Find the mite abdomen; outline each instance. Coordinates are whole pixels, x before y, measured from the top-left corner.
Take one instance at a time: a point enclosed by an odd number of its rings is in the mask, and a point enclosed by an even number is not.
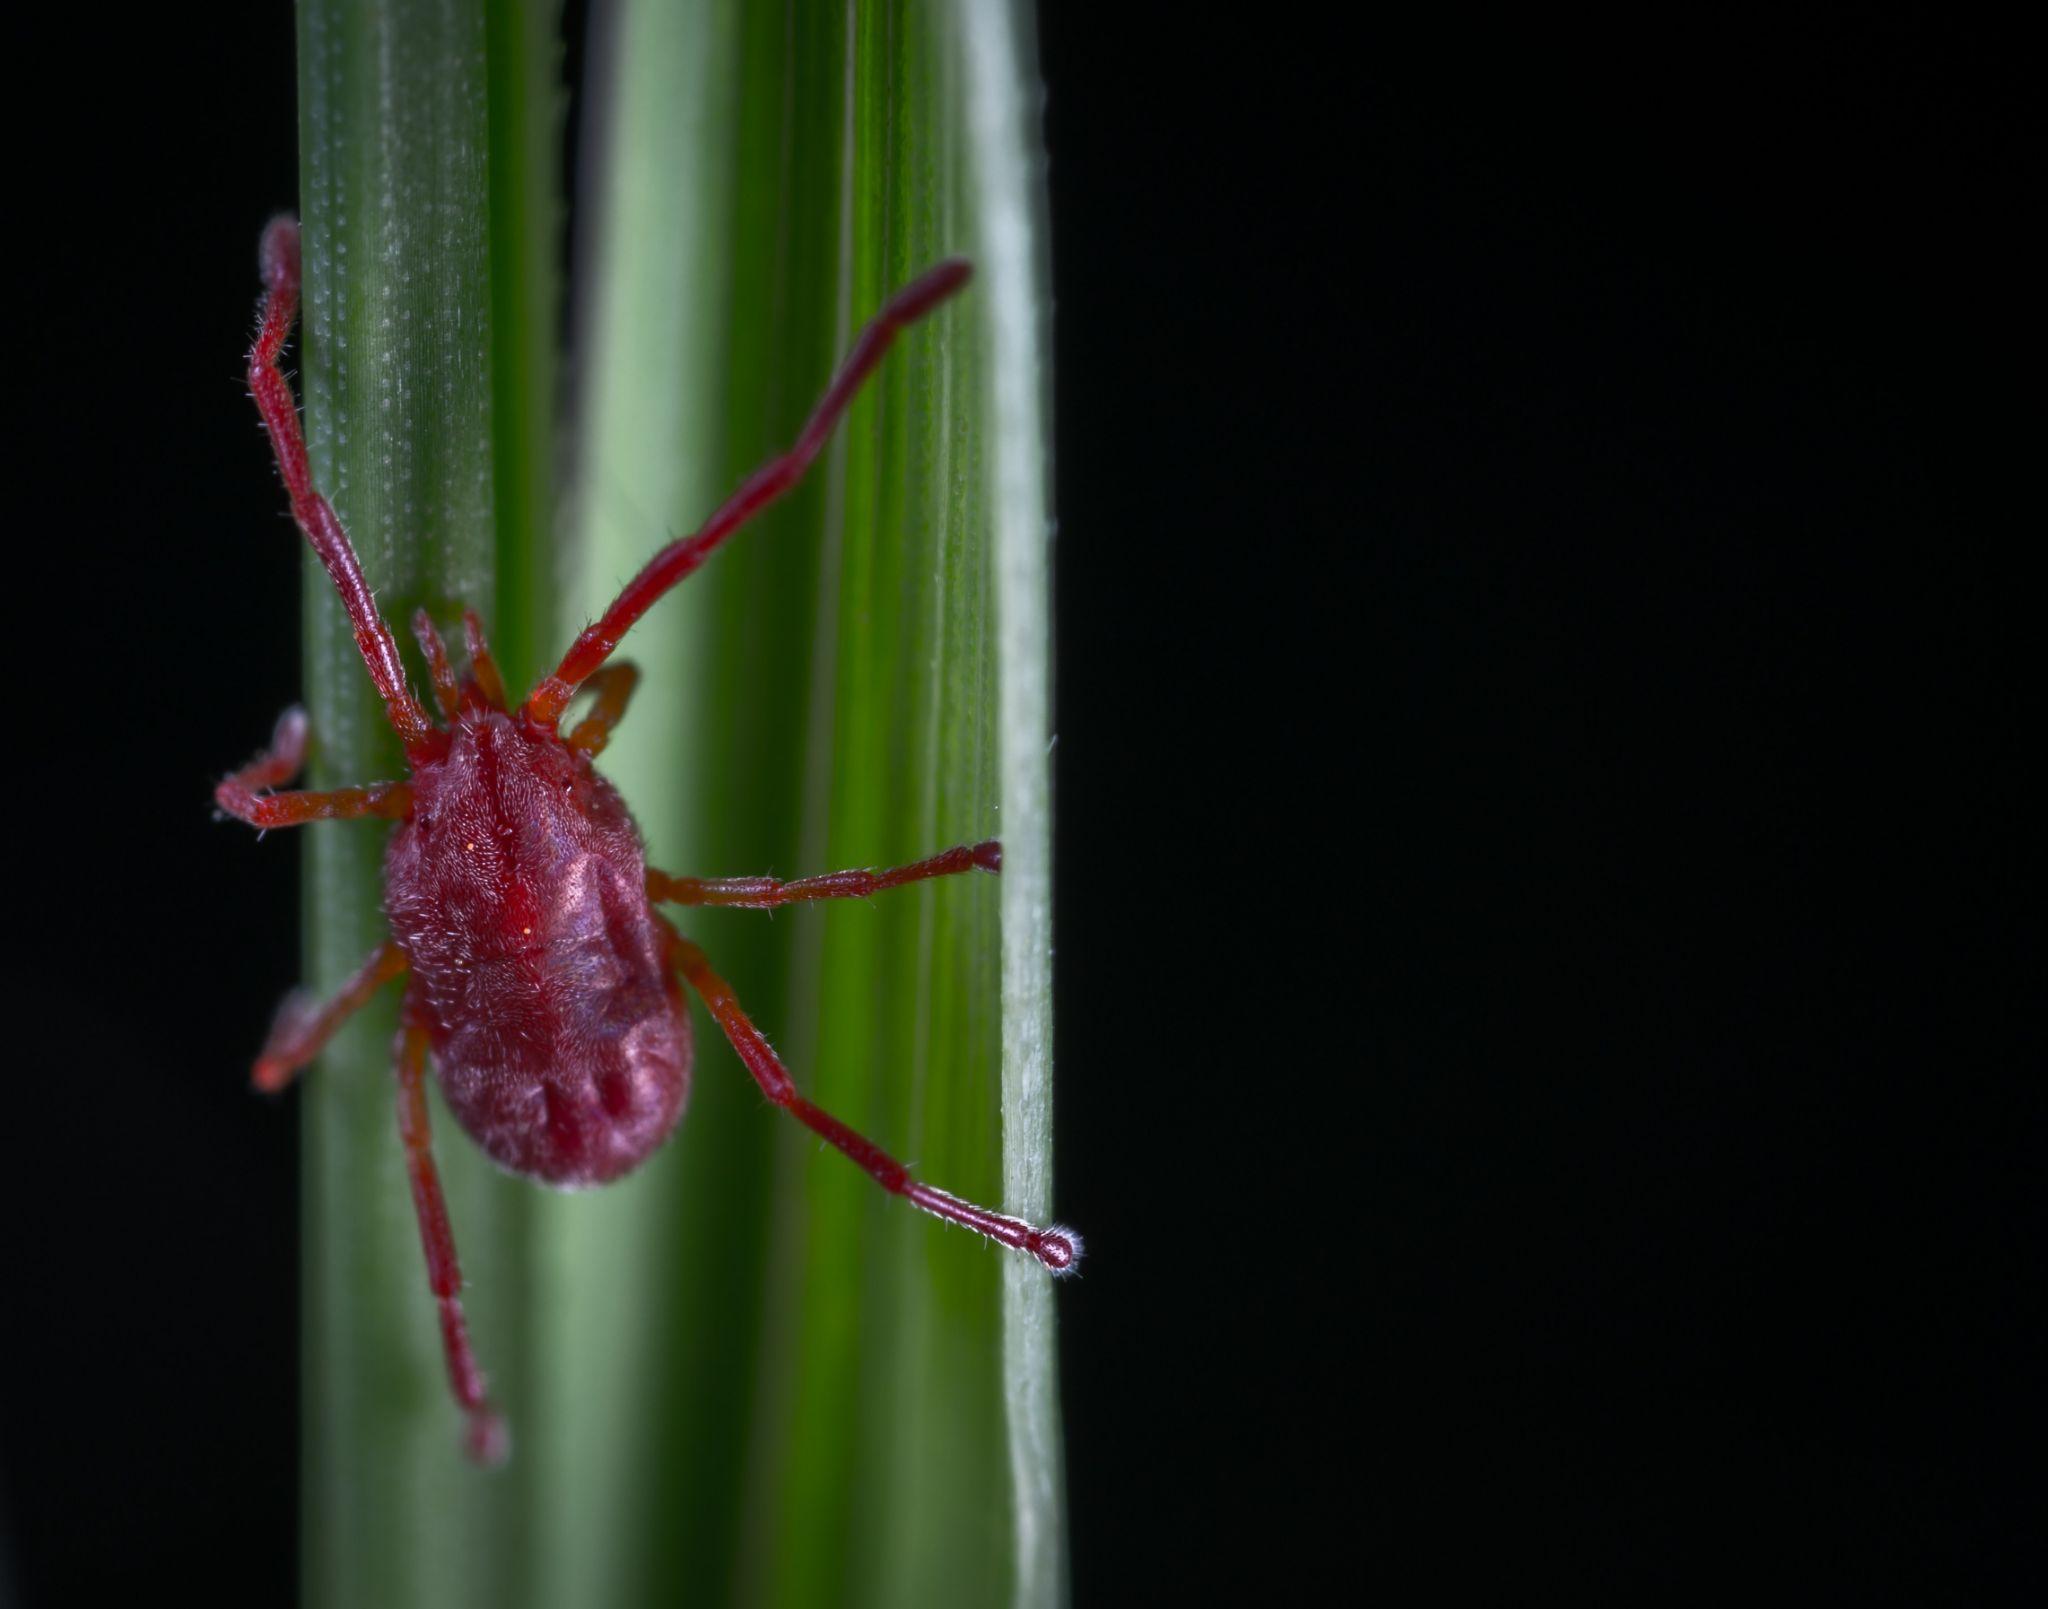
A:
[[[458,723],[446,760],[418,774],[414,817],[395,832],[387,857],[387,912],[414,971],[409,1002],[427,1031],[450,1111],[488,1154],[512,1171],[567,1188],[601,1183],[625,1173],[657,1148],[681,1117],[691,1068],[690,1030],[679,983],[669,963],[669,931],[648,905],[641,845],[621,801],[581,755],[534,737],[509,716],[489,711]]]

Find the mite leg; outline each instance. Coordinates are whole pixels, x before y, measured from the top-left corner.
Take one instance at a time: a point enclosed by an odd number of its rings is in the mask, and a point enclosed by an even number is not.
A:
[[[677,935],[673,942],[674,963],[700,996],[767,1097],[853,1160],[884,1188],[941,1219],[969,1228],[1006,1246],[1026,1251],[1056,1275],[1073,1272],[1083,1250],[1078,1234],[1057,1225],[1043,1229],[975,1205],[912,1179],[908,1169],[861,1135],[802,1096],[768,1042],[739,1006],[728,984],[711,969],[701,948]]]
[[[486,1383],[473,1352],[460,1299],[461,1276],[451,1228],[432,1150],[425,1087],[425,1070],[428,1042],[424,1028],[410,1021],[398,1034],[395,1052],[398,1121],[431,1290],[436,1300],[442,1341],[453,1394],[469,1420],[464,1435],[465,1450],[478,1464],[501,1464],[509,1451],[509,1437],[503,1419],[487,1398]]]
[[[267,1039],[254,1064],[251,1077],[256,1088],[267,1093],[284,1089],[300,1069],[311,1063],[347,1018],[363,1007],[383,984],[403,974],[410,963],[394,941],[388,940],[374,950],[331,1000],[317,1005],[307,991],[295,990],[282,1002]]]
[[[388,782],[324,791],[297,791],[259,795],[239,785],[233,777],[216,788],[216,802],[221,810],[259,829],[291,827],[319,820],[344,820],[374,817],[391,820],[404,820],[411,812],[412,789],[409,783]]]
[[[686,905],[768,909],[799,902],[864,897],[926,879],[980,870],[1000,872],[1002,847],[996,841],[987,842],[956,847],[911,864],[895,868],[846,870],[786,881],[765,877],[710,879],[680,877],[650,868],[646,877],[649,899]]]
[[[493,708],[504,709],[508,707],[504,683],[486,640],[481,620],[473,608],[464,608],[465,645],[471,664],[471,674],[487,703]]]
[[[445,719],[453,721],[460,709],[460,685],[448,657],[443,640],[429,613],[422,607],[415,613],[412,623],[413,632],[427,660],[438,705]]]
[[[698,531],[661,549],[626,587],[600,620],[583,630],[555,671],[537,685],[527,700],[526,711],[540,725],[553,727],[576,688],[609,657],[625,633],[664,593],[697,569],[726,538],[799,482],[864,380],[872,373],[898,334],[963,287],[972,271],[965,260],[953,259],[938,265],[892,296],[863,330],[791,449],[756,469]]]
[[[224,812],[258,828],[293,826],[320,819],[352,819],[368,815],[402,820],[410,811],[411,789],[406,783],[387,783],[322,792],[269,793],[262,791],[294,778],[304,763],[308,723],[304,709],[295,705],[280,716],[269,748],[240,770],[223,780],[215,790],[216,805]]]
[[[221,784],[222,789],[232,788],[251,795],[293,780],[303,767],[309,728],[308,717],[303,707],[295,705],[284,710],[276,723],[268,748]]]
[[[594,672],[584,685],[596,694],[590,712],[573,729],[566,740],[568,745],[595,757],[607,746],[612,732],[625,713],[639,679],[638,668],[627,662],[613,662]]]
[[[345,530],[330,504],[314,485],[295,400],[278,361],[297,314],[300,284],[300,242],[297,221],[279,216],[266,228],[260,248],[260,268],[265,290],[259,309],[259,331],[247,359],[247,378],[288,491],[294,519],[330,576],[350,620],[356,643],[410,761],[415,766],[436,756],[442,738],[407,684],[395,640],[378,613],[373,596]]]

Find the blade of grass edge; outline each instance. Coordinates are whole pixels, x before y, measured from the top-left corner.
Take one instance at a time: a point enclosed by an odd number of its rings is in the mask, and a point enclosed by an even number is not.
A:
[[[990,334],[1001,703],[1001,766],[1005,852],[1003,883],[1003,1183],[1009,1208],[1043,1222],[1052,1210],[1051,621],[1050,273],[1035,41],[1028,9],[998,0],[977,0],[964,14],[972,165],[981,200],[981,257]],[[1016,1541],[1013,1603],[1020,1609],[1054,1609],[1068,1593],[1064,1484],[1053,1286],[1036,1271],[1013,1260],[1004,1275],[1004,1378]]]

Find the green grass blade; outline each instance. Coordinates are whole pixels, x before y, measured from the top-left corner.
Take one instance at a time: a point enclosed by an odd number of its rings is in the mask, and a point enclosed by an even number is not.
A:
[[[527,670],[540,602],[535,581],[548,522],[547,441],[552,288],[544,243],[555,189],[551,146],[526,128],[558,112],[547,36],[473,0],[397,0],[381,7],[303,0],[299,17],[305,299],[302,370],[313,470],[348,526],[385,615],[404,639],[411,610],[424,603],[446,625],[469,603],[494,623],[513,670]],[[461,1462],[395,1125],[389,1055],[396,1002],[388,996],[350,1026],[304,1081],[304,1598],[314,1605],[504,1604],[525,1587],[527,1471],[485,1479]],[[483,1361],[517,1421],[526,1396],[527,1226],[535,1207],[531,1188],[497,1175],[436,1107],[438,1148]],[[305,611],[316,786],[404,774],[327,578],[309,563]],[[386,931],[379,905],[382,832],[362,824],[306,831],[308,982],[329,990]]]
[[[703,915],[690,923],[819,1097],[954,1190],[1043,1216],[1047,1192],[1047,842],[1043,279],[1024,35],[1008,10],[625,6],[594,193],[574,596],[549,609],[554,47],[548,11],[484,3],[362,9],[311,0],[301,8],[307,291],[306,396],[316,469],[349,523],[388,616],[478,604],[522,683],[668,532],[687,527],[794,429],[862,318],[893,285],[952,250],[981,260],[975,289],[904,343],[804,490],[656,613],[631,645],[650,678],[607,764],[639,810],[658,864],[710,872],[887,862],[1001,831],[1009,871],[834,911]],[[1049,1290],[1037,1271],[903,1209],[770,1111],[705,1027],[693,1113],[672,1148],[623,1187],[567,1199],[495,1175],[443,1118],[441,1152],[479,1346],[515,1423],[513,1471],[487,1478],[460,1464],[390,1111],[389,1003],[351,1028],[307,1084],[307,1595],[313,1603],[1056,1602],[1064,1582]],[[399,763],[323,577],[308,586],[309,682],[323,783],[395,774]],[[376,832],[309,833],[311,981],[329,987],[379,935]]]
[[[555,596],[553,536],[555,530],[561,288],[557,262],[564,225],[559,152],[568,109],[559,0],[487,0],[485,7],[489,158],[491,395],[498,605],[489,619],[492,646],[509,683],[522,689],[538,678],[554,650]]]
[[[965,297],[905,339],[805,487],[636,628],[629,650],[650,679],[605,764],[638,810],[655,863],[688,872],[799,871],[904,860],[957,841],[1004,835],[1007,876],[927,886],[866,904],[781,914],[688,913],[688,922],[811,1093],[952,1190],[1043,1214],[1049,1192],[1046,517],[1042,256],[1028,39],[1008,8],[673,5],[647,0],[620,7],[587,236],[574,598],[565,631],[596,611],[661,539],[692,526],[759,460],[788,441],[859,323],[893,286],[952,251],[978,257],[982,275]],[[625,1187],[549,1207],[542,1224],[539,1599],[600,1605],[673,1600],[791,1604],[1054,1603],[1064,1582],[1049,1290],[1037,1270],[907,1210],[766,1106],[700,1016],[697,1091],[678,1140]]]

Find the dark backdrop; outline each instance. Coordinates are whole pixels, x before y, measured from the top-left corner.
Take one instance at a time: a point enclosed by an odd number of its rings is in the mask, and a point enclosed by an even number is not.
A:
[[[2039,208],[2003,39],[1869,7],[1848,20],[1435,27],[1340,40],[1279,9],[1221,32],[1058,4],[1044,20],[1058,305],[1060,712],[1060,1215],[1090,1234],[1089,1273],[1062,1296],[1077,1599],[1085,1604],[1243,1599],[1314,1585],[1396,1601],[1664,1602],[1775,1594],[1829,1601],[1982,1602],[2042,1578],[2044,1318],[2038,803],[2016,774],[2040,730],[2024,564],[2039,539],[2035,428],[2022,437],[2020,224]],[[294,1576],[294,1130],[215,1050],[257,1033],[294,968],[295,863],[208,821],[205,794],[295,686],[297,558],[238,377],[259,224],[294,195],[291,24],[268,4],[228,27],[48,12],[16,40],[18,76],[46,99],[16,141],[9,558],[19,761],[7,797],[15,933],[0,1428],[0,1589],[46,1605],[184,1579],[223,1603],[285,1601]]]

